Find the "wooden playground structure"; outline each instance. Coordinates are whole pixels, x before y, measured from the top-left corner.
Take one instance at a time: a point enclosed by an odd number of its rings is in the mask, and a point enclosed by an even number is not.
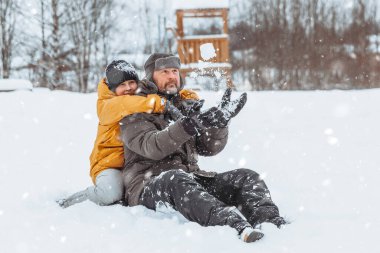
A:
[[[204,6],[200,7],[185,8],[177,7],[176,11],[177,25],[176,31],[177,49],[182,64],[181,75],[184,78],[194,71],[200,75],[215,77],[221,76],[226,79],[226,83],[230,88],[232,85],[231,72],[231,67],[229,55],[228,19],[228,6],[205,7]],[[186,30],[184,24],[184,19],[197,19],[200,18],[205,18],[210,19],[221,18],[222,21],[221,34],[212,34],[192,35],[186,34]],[[207,46],[212,52],[205,55],[204,50],[202,50],[202,46]]]

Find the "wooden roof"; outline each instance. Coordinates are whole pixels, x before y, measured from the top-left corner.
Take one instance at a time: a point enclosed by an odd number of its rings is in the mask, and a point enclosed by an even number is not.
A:
[[[229,0],[173,0],[173,8],[176,10],[180,9],[184,10],[193,9],[214,9],[225,8],[229,8]]]

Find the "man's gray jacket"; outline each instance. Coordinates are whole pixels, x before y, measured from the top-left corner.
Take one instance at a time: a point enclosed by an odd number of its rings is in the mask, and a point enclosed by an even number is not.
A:
[[[121,131],[121,137],[124,144],[124,155],[125,161],[123,174],[126,191],[125,197],[130,206],[138,205],[140,196],[142,192],[144,185],[147,181],[165,171],[176,169],[191,173],[210,176],[209,172],[201,171],[197,165],[198,155],[211,156],[220,152],[226,146],[228,135],[228,128],[216,129],[208,129],[198,136],[190,136],[184,129],[180,120],[171,123],[167,116],[154,114],[140,113],[125,117],[120,123]]]

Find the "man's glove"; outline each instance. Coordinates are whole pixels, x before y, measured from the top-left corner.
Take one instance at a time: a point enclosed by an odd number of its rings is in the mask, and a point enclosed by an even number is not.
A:
[[[231,118],[235,117],[241,110],[244,106],[247,100],[247,94],[245,93],[241,94],[239,98],[235,100],[231,101],[231,88],[228,88],[225,92],[220,103],[217,107],[213,107],[209,109],[204,112],[192,117],[185,117],[182,121],[185,131],[191,135],[194,135],[204,128],[223,128],[227,126]]]
[[[204,100],[185,99],[179,102],[179,106],[178,107],[184,116],[188,116],[190,117],[194,115],[199,113],[204,103]]]
[[[167,101],[165,107],[165,113],[169,115],[172,120],[176,121],[184,116],[178,108],[173,105],[172,105],[170,101]]]
[[[171,118],[175,121],[184,116],[192,116],[199,113],[201,108],[204,104],[204,100],[203,100],[184,99],[186,100],[175,101],[176,106],[172,104],[169,100],[166,104],[165,112],[169,114]]]

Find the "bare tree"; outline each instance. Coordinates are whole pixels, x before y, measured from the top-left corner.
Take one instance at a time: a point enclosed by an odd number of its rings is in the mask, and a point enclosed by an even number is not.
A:
[[[113,12],[114,0],[107,0],[107,1],[103,8],[99,13],[99,15],[97,18],[97,29],[95,33],[96,39],[95,38],[94,63],[94,69],[93,74],[94,78],[99,79],[103,75],[103,71],[110,60],[111,47],[110,38],[111,33],[114,31],[114,24],[117,23],[117,15],[113,15],[114,11]]]
[[[145,44],[144,52],[149,54],[153,52],[153,22],[152,17],[153,19],[153,13],[149,0],[143,0],[141,4],[139,0],[139,4],[140,3],[139,7],[139,11],[140,15],[139,15],[142,26]]]
[[[11,65],[13,53],[14,40],[14,36],[16,23],[16,10],[15,12],[16,5],[16,1],[12,0],[0,0],[0,18],[1,50],[2,75],[3,78],[9,78],[11,70]]]
[[[31,16],[29,11],[25,11],[21,13],[24,18],[33,23],[33,27],[38,26],[40,27],[39,33],[32,32],[24,30],[20,34],[19,39],[23,37],[28,39],[21,39],[25,54],[21,56],[24,57],[26,64],[17,68],[21,69],[28,68],[32,70],[34,74],[30,79],[36,83],[39,87],[48,87],[51,89],[70,89],[67,83],[64,73],[70,71],[70,65],[69,56],[72,52],[74,47],[69,44],[65,30],[67,26],[67,19],[65,15],[66,10],[62,0],[37,0],[36,5],[40,13]],[[26,55],[30,58],[25,60]]]
[[[47,61],[47,50],[48,44],[47,46],[46,31],[46,27],[45,10],[47,3],[46,5],[45,0],[40,0],[41,20],[41,48],[42,54],[41,59],[43,64],[44,63]],[[42,86],[46,87],[48,83],[47,72],[47,68],[44,66],[43,65],[41,69],[42,71],[41,80]]]
[[[65,3],[67,10],[67,14],[70,21],[69,26],[69,30],[71,42],[76,48],[73,55],[73,70],[75,71],[79,85],[79,92],[88,92],[88,84],[92,67],[92,61],[97,59],[93,56],[95,47],[98,45],[99,39],[98,30],[100,27],[98,18],[102,16],[101,14],[108,9],[107,6],[111,4],[111,1],[95,0],[74,0]],[[102,27],[106,29],[108,27]],[[104,18],[106,15],[103,15]]]
[[[63,78],[62,71],[64,66],[62,63],[63,58],[61,55],[63,49],[60,43],[61,42],[62,24],[62,17],[66,11],[62,11],[62,5],[60,0],[51,0],[51,18],[52,22],[51,25],[52,29],[51,38],[51,45],[50,43],[51,51],[51,55],[50,59],[54,69],[53,72],[53,79],[52,79],[54,87],[62,86]]]

